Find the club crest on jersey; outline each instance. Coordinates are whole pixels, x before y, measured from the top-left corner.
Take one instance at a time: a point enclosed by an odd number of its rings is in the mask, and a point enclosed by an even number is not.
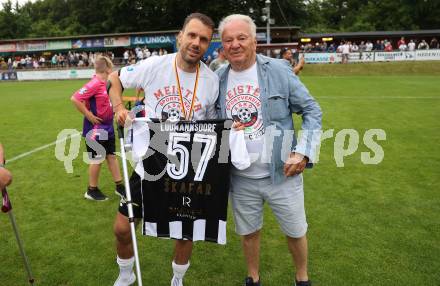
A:
[[[226,98],[227,102],[226,105],[226,109],[228,117],[243,124],[245,128],[245,134],[252,140],[256,139],[262,135],[264,131],[261,114],[259,114],[259,110],[261,110],[261,103],[259,89],[254,87],[251,85],[239,85],[230,90],[228,90]]]
[[[87,91],[87,88],[84,87],[80,89],[79,92],[80,95],[84,95]]]
[[[248,127],[254,125],[258,118],[258,110],[252,105],[248,105],[250,106],[241,106],[233,109],[231,113],[234,120],[234,121],[238,121],[242,123],[245,127]]]

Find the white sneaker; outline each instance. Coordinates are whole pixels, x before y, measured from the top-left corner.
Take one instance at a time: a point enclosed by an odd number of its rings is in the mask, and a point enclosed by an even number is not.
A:
[[[174,275],[171,281],[171,286],[183,286],[183,279],[175,277]]]
[[[122,276],[120,275],[119,275],[113,286],[129,286],[133,284],[136,280],[136,275],[132,272],[129,278],[128,279],[120,277]]]

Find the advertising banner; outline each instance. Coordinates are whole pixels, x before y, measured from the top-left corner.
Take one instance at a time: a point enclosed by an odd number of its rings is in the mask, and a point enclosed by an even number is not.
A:
[[[88,79],[92,77],[95,72],[93,69],[82,69],[78,70],[55,70],[33,71],[29,71],[17,72],[17,77],[19,81],[28,80],[51,80],[74,79]]]
[[[72,48],[72,44],[70,40],[66,40],[68,41],[48,41],[47,44],[47,49],[50,50],[59,50],[70,49]]]
[[[339,55],[336,53],[305,53],[304,56],[305,62],[308,63],[334,63],[341,62],[341,55]]]
[[[104,40],[104,46],[107,47],[120,47],[129,46],[130,44],[130,38],[127,36],[123,37],[105,37]]]
[[[13,71],[7,71],[9,72],[4,72],[0,73],[0,80],[7,81],[13,80],[17,80],[17,72]]]
[[[374,52],[354,52],[349,54],[349,62],[373,62],[374,60]],[[339,57],[342,57],[342,54],[338,54]]]
[[[95,48],[104,47],[104,39],[102,38],[97,38],[93,39],[79,39],[73,40],[71,41],[72,47],[72,48],[76,49],[87,48]]]
[[[379,62],[384,61],[408,61],[415,60],[415,52],[413,51],[395,51],[393,52],[375,52],[375,61]]]
[[[25,52],[29,51],[43,51],[47,49],[47,42],[45,41],[41,41],[39,42],[21,42],[17,43],[17,51],[21,51]]]
[[[14,43],[7,43],[5,44],[0,44],[0,52],[15,52],[16,50],[16,44]]]
[[[175,44],[176,40],[175,36],[173,35],[162,35],[158,36],[132,36],[130,40],[132,46],[133,45],[152,45],[156,46],[165,45]]]
[[[417,50],[416,53],[416,60],[424,61],[425,60],[440,60],[440,49],[435,49],[431,50]]]

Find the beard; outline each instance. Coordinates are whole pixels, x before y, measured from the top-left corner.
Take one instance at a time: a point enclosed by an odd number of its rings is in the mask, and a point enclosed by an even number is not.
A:
[[[197,64],[201,59],[203,55],[204,54],[201,54],[195,57],[190,56],[189,53],[189,48],[184,48],[186,49],[182,49],[181,53],[182,57],[183,60],[187,63],[191,65]]]

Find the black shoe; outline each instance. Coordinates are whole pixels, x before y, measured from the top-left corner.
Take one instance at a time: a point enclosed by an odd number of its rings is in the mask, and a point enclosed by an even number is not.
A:
[[[118,184],[120,185],[116,185],[115,194],[119,196],[123,199],[127,198],[126,197],[126,193],[125,186],[122,184]]]
[[[252,278],[253,277],[246,277],[245,282],[245,286],[261,286],[260,282],[261,278],[258,282],[254,282]]]
[[[312,286],[312,282],[310,280],[306,281],[298,281],[296,280],[294,284],[294,286]]]
[[[99,201],[104,201],[109,199],[97,188],[95,189],[88,189],[86,193],[84,195],[85,198],[90,200]]]

